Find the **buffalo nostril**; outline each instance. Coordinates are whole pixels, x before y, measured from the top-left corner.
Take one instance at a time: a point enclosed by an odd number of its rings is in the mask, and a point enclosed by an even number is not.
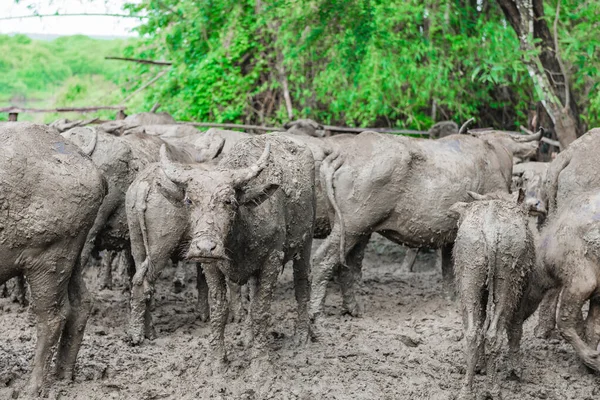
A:
[[[200,251],[204,253],[208,253],[214,251],[217,247],[217,243],[211,240],[200,240],[195,243],[196,248]]]

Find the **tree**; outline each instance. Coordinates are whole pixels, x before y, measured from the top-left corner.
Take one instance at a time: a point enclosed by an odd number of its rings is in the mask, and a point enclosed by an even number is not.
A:
[[[506,17],[518,36],[524,62],[545,110],[553,123],[555,131],[562,147],[566,147],[578,137],[579,131],[579,114],[576,102],[572,98],[568,73],[560,54],[557,27],[559,19],[561,1],[557,1],[556,15],[554,25],[554,37],[544,17],[544,2],[540,0],[497,0]]]

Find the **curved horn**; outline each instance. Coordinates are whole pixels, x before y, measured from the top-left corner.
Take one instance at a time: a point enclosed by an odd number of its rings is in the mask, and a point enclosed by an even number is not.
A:
[[[488,198],[484,195],[481,195],[477,193],[471,191],[467,191],[467,194],[473,199],[478,201],[487,199]]]
[[[270,151],[270,143],[267,142],[264,150],[262,154],[256,163],[249,167],[236,171],[233,178],[233,183],[234,187],[240,187],[244,185],[249,181],[255,177],[266,167]]]
[[[512,136],[516,141],[521,142],[525,142],[540,141],[543,136],[544,132],[544,128],[540,128],[537,133],[531,135],[523,136],[525,135],[516,136]]]
[[[467,132],[467,128],[471,123],[475,121],[475,118],[471,118],[466,121],[465,122],[461,127],[458,132],[458,134],[463,134]]]
[[[168,179],[177,184],[185,184],[187,181],[187,177],[185,176],[183,168],[170,160],[167,153],[167,149],[166,144],[162,144],[160,150],[160,162],[161,168],[165,174]]]
[[[85,146],[81,148],[81,151],[88,156],[91,156],[94,151],[97,144],[98,134],[96,129],[93,129],[89,127],[84,127],[89,130],[93,133],[93,135],[91,141]]]

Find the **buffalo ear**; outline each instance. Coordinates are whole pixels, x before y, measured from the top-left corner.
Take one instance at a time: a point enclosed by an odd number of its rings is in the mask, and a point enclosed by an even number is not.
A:
[[[519,188],[517,200],[517,204],[522,204],[524,202],[525,198],[525,191],[521,188]]]
[[[449,208],[450,212],[456,216],[462,216],[467,209],[470,205],[470,203],[464,202],[458,202],[454,204]]]
[[[161,194],[163,196],[170,202],[174,205],[178,207],[183,206],[183,201],[185,197],[185,190],[181,186],[176,184],[168,179],[162,179],[156,183],[156,187]]]
[[[274,193],[279,189],[280,185],[273,183],[268,183],[260,186],[244,189],[239,199],[239,203],[251,207],[255,207],[261,204],[266,200]]]

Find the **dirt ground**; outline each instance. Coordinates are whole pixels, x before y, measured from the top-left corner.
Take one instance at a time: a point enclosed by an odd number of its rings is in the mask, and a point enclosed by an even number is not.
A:
[[[463,376],[462,327],[456,303],[446,299],[442,289],[440,271],[435,269],[434,252],[419,255],[415,272],[398,271],[405,249],[376,236],[370,243],[365,258],[361,291],[365,306],[365,317],[357,319],[341,315],[339,289],[335,283],[330,284],[323,323],[324,334],[320,341],[299,349],[293,342],[295,311],[291,268],[286,268],[280,278],[272,311],[272,369],[258,371],[252,367],[249,350],[244,349],[241,343],[242,324],[229,324],[225,335],[230,365],[223,376],[210,376],[206,365],[208,324],[195,320],[195,276],[191,270],[185,292],[174,294],[171,288],[171,270],[165,273],[157,288],[154,316],[159,339],[131,348],[124,340],[128,311],[127,296],[122,289],[98,291],[97,271],[88,271],[87,280],[96,300],[78,359],[78,372],[74,382],[56,384],[48,396],[53,399],[424,399],[454,399],[459,391]],[[600,399],[600,376],[590,373],[578,360],[572,348],[561,339],[546,341],[532,337],[535,317],[527,323],[522,345],[524,370],[521,382],[503,380],[503,399]],[[35,342],[33,320],[27,310],[5,299],[0,299],[0,399],[21,398],[20,390],[29,375]],[[482,389],[486,376],[477,376],[476,387]]]

